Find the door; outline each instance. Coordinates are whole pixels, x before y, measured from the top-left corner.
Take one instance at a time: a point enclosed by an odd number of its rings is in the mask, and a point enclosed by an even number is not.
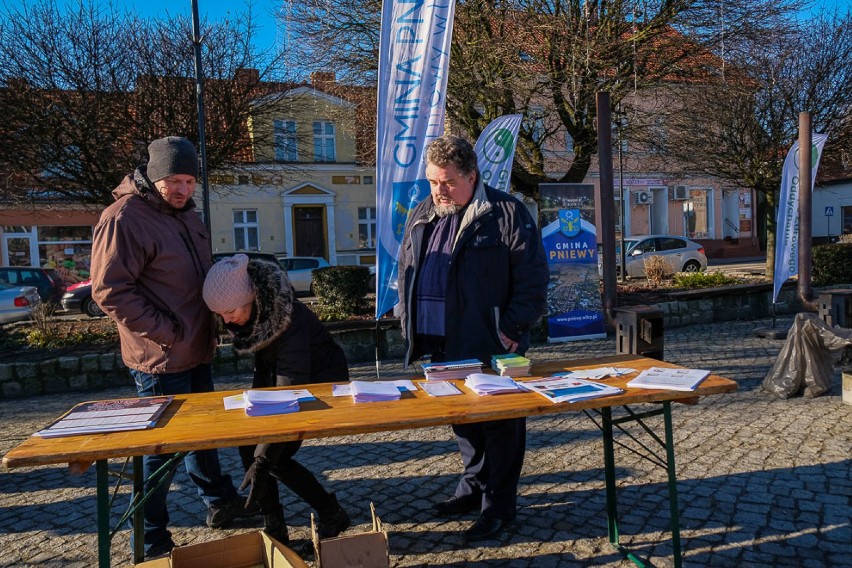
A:
[[[652,187],[651,190],[653,194],[653,202],[651,206],[651,234],[665,234],[669,232],[668,225],[668,208],[669,206],[668,191],[667,187]]]
[[[294,232],[294,256],[302,256],[327,257],[323,209],[321,206],[297,206],[293,208]]]
[[[16,267],[25,267],[34,266],[33,262],[34,258],[32,248],[33,241],[31,236],[24,235],[4,235],[3,240],[3,255],[6,260],[5,265]]]

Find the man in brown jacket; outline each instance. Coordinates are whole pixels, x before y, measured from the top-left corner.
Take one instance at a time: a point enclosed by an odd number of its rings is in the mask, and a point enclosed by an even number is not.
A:
[[[198,159],[194,145],[188,139],[172,136],[153,141],[149,147],[149,161],[124,179],[112,193],[116,201],[103,212],[94,232],[91,266],[93,298],[117,325],[120,337],[122,357],[135,381],[139,396],[149,396],[214,391],[210,364],[215,350],[215,330],[213,316],[203,301],[202,290],[206,274],[212,264],[209,234],[197,213],[192,199],[198,173]],[[184,460],[186,470],[208,508],[207,524],[214,528],[224,527],[237,517],[249,515],[229,476],[221,473],[217,450],[188,452]],[[167,554],[174,546],[168,527],[169,518],[166,503],[171,475],[155,490],[145,504],[145,559]],[[144,456],[143,471],[146,483],[171,455]]]

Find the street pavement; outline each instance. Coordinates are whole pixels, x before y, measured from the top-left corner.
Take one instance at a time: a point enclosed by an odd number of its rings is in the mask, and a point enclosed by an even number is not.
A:
[[[761,383],[783,342],[757,337],[754,330],[771,326],[771,320],[696,325],[665,331],[665,360],[689,367],[707,369],[738,382],[738,392],[704,398],[696,406],[673,405],[673,411],[684,567],[842,567],[852,563],[852,507],[852,406],[841,401],[840,372],[836,371],[831,392],[818,398],[781,400],[761,390]],[[474,516],[448,520],[435,518],[428,508],[452,493],[461,466],[451,429],[444,427],[307,441],[296,457],[319,476],[354,519],[350,532],[368,529],[371,500],[388,531],[392,566],[539,567],[630,566],[608,543],[601,438],[596,425],[580,411],[528,420],[527,455],[520,482],[518,515],[509,533],[481,543],[466,543],[462,533]],[[96,562],[94,470],[75,476],[60,466],[0,471],[0,566],[93,566]],[[621,543],[656,567],[673,566],[665,471],[636,454],[630,438],[617,432],[616,465]],[[0,401],[0,453],[5,453],[76,402],[84,400],[134,395],[128,388]],[[190,545],[260,527],[258,518],[218,532],[204,527],[205,509],[183,471],[178,473],[169,498],[175,542]],[[537,346],[528,353],[534,361],[613,355],[614,339],[605,339]],[[292,539],[309,539],[310,510],[282,488]],[[113,566],[130,564],[127,528],[113,539]],[[235,449],[221,451],[224,467],[238,483],[242,476]],[[382,379],[405,375],[399,360],[381,363]],[[220,378],[217,389],[243,388],[248,376]],[[375,377],[374,364],[353,366],[353,378]],[[125,506],[129,491],[122,487],[115,500]],[[662,433],[661,418],[651,418],[651,427]],[[778,319],[777,327],[787,329],[793,319]]]

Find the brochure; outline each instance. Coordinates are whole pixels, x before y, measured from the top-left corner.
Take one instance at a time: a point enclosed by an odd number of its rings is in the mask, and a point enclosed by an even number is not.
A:
[[[523,376],[528,376],[531,365],[531,360],[525,357],[512,353],[491,356],[491,367],[501,375],[514,377]]]
[[[381,381],[382,382],[395,385],[400,392],[410,391],[412,392],[417,390],[417,387],[412,380],[403,379],[405,380]],[[341,396],[351,396],[352,392],[351,383],[344,383],[342,384],[334,384],[332,387],[332,396],[338,397]]]
[[[464,385],[479,395],[489,395],[516,392],[521,392],[522,390],[512,378],[482,373],[474,373],[467,376]]]
[[[401,394],[399,389],[393,382],[387,381],[352,381],[350,385],[353,401],[357,403],[362,402],[376,402],[396,400],[400,399]]]
[[[636,370],[631,368],[609,366],[590,369],[579,369],[555,374],[552,376],[561,377],[568,377],[582,379],[600,380],[612,377],[616,377],[636,372]]]
[[[66,414],[47,427],[33,434],[45,438],[84,434],[138,430],[151,428],[174,397],[170,396],[159,396],[84,402],[75,406]]]
[[[639,375],[627,383],[628,387],[636,388],[670,390],[687,391],[693,391],[711,372],[707,370],[657,367],[652,367],[639,373]]]
[[[608,385],[567,377],[550,377],[542,379],[521,382],[522,387],[538,393],[554,403],[571,402],[593,398],[615,395],[624,392],[622,389]]]
[[[445,381],[436,381],[434,382],[423,382],[420,384],[423,390],[430,396],[436,397],[439,396],[449,396],[462,394],[462,391],[457,388],[453,383]]]
[[[476,359],[467,359],[467,360],[433,363],[423,363],[422,366],[426,380],[436,380],[459,379],[464,378],[472,372],[478,372],[482,370],[482,364],[480,360]]]

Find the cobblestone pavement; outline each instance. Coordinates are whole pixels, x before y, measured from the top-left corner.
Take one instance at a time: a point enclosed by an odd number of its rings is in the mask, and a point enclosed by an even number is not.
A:
[[[850,527],[852,406],[842,404],[839,370],[831,392],[815,399],[778,399],[761,390],[760,384],[783,342],[756,337],[754,329],[771,325],[770,320],[702,325],[666,331],[665,360],[695,368],[705,368],[738,381],[737,393],[707,397],[695,406],[674,405],[673,415],[685,566],[765,567],[784,566],[807,567],[850,566],[852,531]],[[467,544],[461,534],[473,517],[449,521],[433,518],[428,507],[451,494],[461,465],[449,427],[307,441],[297,457],[321,477],[353,517],[354,529],[367,527],[371,500],[388,530],[392,566],[557,567],[630,565],[607,542],[601,437],[595,425],[579,412],[529,420],[528,451],[520,483],[519,512],[511,533],[481,544]],[[92,566],[96,561],[94,470],[72,477],[64,466],[4,471],[0,475],[0,566]],[[665,471],[624,448],[616,447],[616,459],[621,541],[641,558],[650,558],[654,567],[673,565]],[[0,450],[3,454],[74,403],[87,399],[133,396],[131,386],[92,393],[52,395],[0,403]],[[169,496],[176,543],[196,543],[259,527],[251,521],[221,532],[204,527],[205,508],[181,470]],[[534,360],[610,355],[615,349],[611,339],[539,346],[529,352]],[[310,520],[308,507],[283,490],[292,539],[308,539]],[[112,557],[114,566],[129,565],[128,530],[121,530],[113,541]],[[238,480],[241,476],[235,449],[222,450],[224,467]],[[225,377],[218,381],[218,389],[243,388],[248,377]],[[383,378],[404,374],[399,362],[382,364]],[[376,374],[372,364],[353,367],[355,378]],[[121,489],[116,501],[126,505],[128,490]],[[779,319],[778,328],[789,328],[791,318]]]

